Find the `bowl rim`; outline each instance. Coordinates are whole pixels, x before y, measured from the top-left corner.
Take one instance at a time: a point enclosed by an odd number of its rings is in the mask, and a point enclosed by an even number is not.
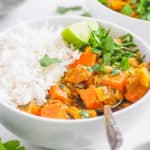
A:
[[[0,106],[1,104],[4,108],[5,107],[10,110],[14,113],[21,116],[21,115],[29,119],[32,119],[40,121],[47,122],[67,124],[75,124],[82,123],[93,122],[104,119],[104,115],[91,118],[83,119],[77,119],[71,120],[59,119],[42,117],[30,114],[19,110],[15,107],[14,107],[10,104],[7,103],[3,101],[0,101]],[[99,24],[110,25],[108,26],[113,27],[121,31],[128,32],[126,33],[131,33],[133,36],[134,37],[143,44],[147,51],[150,53],[150,48],[149,44],[142,39],[135,33],[127,29],[126,28],[119,25],[113,23],[109,21],[107,21],[97,18],[92,17],[92,19],[96,20]],[[52,16],[40,19],[33,19],[24,23],[29,24],[34,24],[40,22],[52,20],[62,20],[60,19],[66,20],[70,19],[75,21],[79,21],[79,20],[83,21],[87,19],[91,19],[91,17],[76,16],[68,15],[63,16],[59,15],[57,16]],[[138,106],[146,100],[146,97],[150,97],[150,91],[148,91],[142,98],[135,103],[129,106],[128,107],[115,112],[113,112],[114,117],[129,111],[130,110],[137,107]],[[0,37],[2,37],[10,31],[19,26],[21,24],[19,23],[14,26],[10,27],[4,31],[0,33]]]
[[[99,7],[103,7],[102,8],[106,10],[104,11],[109,11],[109,13],[112,13],[114,15],[119,15],[121,17],[126,17],[124,18],[128,19],[132,21],[133,20],[138,22],[139,23],[143,22],[141,23],[147,23],[148,24],[149,23],[150,25],[150,21],[149,21],[142,19],[134,18],[129,16],[116,11],[106,6],[100,2],[97,1],[99,0],[95,0],[96,4],[99,5],[101,6]],[[89,2],[91,1],[89,0],[88,0]]]

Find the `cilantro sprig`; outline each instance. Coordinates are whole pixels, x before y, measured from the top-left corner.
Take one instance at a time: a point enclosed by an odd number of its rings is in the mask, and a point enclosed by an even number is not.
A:
[[[2,142],[0,138],[0,150],[26,150],[26,148],[25,147],[20,145],[20,142],[17,140],[11,140],[6,142]]]
[[[48,66],[56,63],[60,63],[62,61],[60,59],[56,58],[50,58],[46,53],[39,61],[41,66],[44,67],[48,67]]]
[[[79,114],[80,114],[82,118],[87,119],[85,118],[89,118],[89,113],[87,111],[83,110],[81,110]]]
[[[136,54],[138,50],[135,43],[134,44],[133,38],[131,34],[126,34],[118,38],[121,40],[121,43],[117,43],[109,34],[110,33],[110,29],[108,29],[108,30],[102,27],[99,27],[99,29],[91,32],[88,43],[92,48],[92,52],[97,54],[102,60],[100,64],[95,64],[92,68],[92,69],[94,72],[98,72],[100,71],[104,73],[106,73],[105,66],[111,66],[116,69],[117,69],[117,71],[113,72],[113,75],[120,72],[118,70],[126,70],[130,68],[129,58],[132,57],[136,57]]]
[[[128,4],[124,6],[121,11],[122,13],[127,15],[130,16],[132,15],[133,11],[132,7]]]

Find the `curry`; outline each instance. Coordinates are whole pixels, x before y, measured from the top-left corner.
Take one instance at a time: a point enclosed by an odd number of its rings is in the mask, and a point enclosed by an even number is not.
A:
[[[135,103],[147,93],[150,87],[150,63],[144,62],[144,55],[142,55],[135,43],[131,34],[126,34],[120,37],[116,38],[112,37],[109,33],[111,31],[100,26],[98,30],[92,30],[87,44],[80,48],[80,57],[68,66],[66,71],[62,77],[57,83],[50,87],[45,95],[46,95],[47,102],[41,106],[37,105],[34,101],[27,105],[23,106],[18,106],[18,109],[38,116],[50,118],[65,119],[69,120],[72,119],[82,119],[94,117],[98,116],[103,114],[98,110],[103,110],[104,105],[109,105],[113,107],[115,104],[122,100],[121,104],[113,109],[113,111],[117,111],[125,108]]]

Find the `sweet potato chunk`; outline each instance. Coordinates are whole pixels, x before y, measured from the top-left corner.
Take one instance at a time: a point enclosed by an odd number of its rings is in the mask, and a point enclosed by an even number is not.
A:
[[[129,101],[133,103],[137,101],[139,99],[145,95],[149,88],[140,83],[141,79],[139,79],[139,75],[138,77],[136,73],[135,75],[131,75],[127,80],[127,82],[125,94],[125,98]]]
[[[41,107],[36,104],[35,102],[32,102],[27,105],[25,106],[18,106],[18,110],[19,109],[25,112],[35,115],[39,116],[40,115]]]
[[[41,110],[41,116],[49,118],[66,119],[69,119],[69,117],[66,111],[66,109],[62,103],[48,103],[48,104],[44,106]]]
[[[115,76],[109,76],[107,75],[101,80],[101,84],[112,87],[112,88],[116,89],[121,90],[121,91],[125,89],[126,84],[127,74],[123,73],[120,74]]]
[[[65,103],[66,101],[67,103],[68,96],[67,98],[67,93],[61,89],[60,89],[58,85],[53,85],[55,86],[52,86],[48,92],[49,96],[53,99],[57,99]]]
[[[96,62],[96,54],[94,54],[90,52],[85,52],[83,53],[82,53],[79,59],[74,61],[75,62],[70,65],[69,64],[69,68],[74,68],[78,66],[76,65],[80,65],[78,64],[88,66],[93,66]],[[89,47],[87,50],[89,51]]]
[[[96,94],[95,87],[93,86],[91,86],[87,89],[83,89],[79,91],[79,94],[82,100],[87,108],[88,109],[92,109],[101,108],[102,107],[102,103],[101,102],[97,100],[97,95]]]
[[[67,82],[74,83],[78,84],[78,83],[88,80],[88,79],[91,75],[91,72],[89,71],[84,67],[80,65],[79,65],[74,69],[69,69],[67,73],[65,75],[65,79]]]

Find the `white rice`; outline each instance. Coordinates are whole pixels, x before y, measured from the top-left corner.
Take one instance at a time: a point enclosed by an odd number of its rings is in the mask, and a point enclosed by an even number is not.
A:
[[[45,97],[48,89],[59,80],[66,70],[66,66],[71,63],[80,56],[79,51],[73,51],[73,49],[67,47],[65,43],[61,38],[61,32],[63,28],[61,27],[56,30],[54,30],[46,25],[46,26],[35,28],[26,25],[22,25],[9,33],[4,37],[0,41],[0,100],[14,105],[14,106],[27,104],[31,101],[35,100],[37,104],[42,105],[46,101]],[[39,61],[45,54],[52,58],[57,58],[61,60],[61,63],[57,64],[50,65],[49,67],[41,67]]]

